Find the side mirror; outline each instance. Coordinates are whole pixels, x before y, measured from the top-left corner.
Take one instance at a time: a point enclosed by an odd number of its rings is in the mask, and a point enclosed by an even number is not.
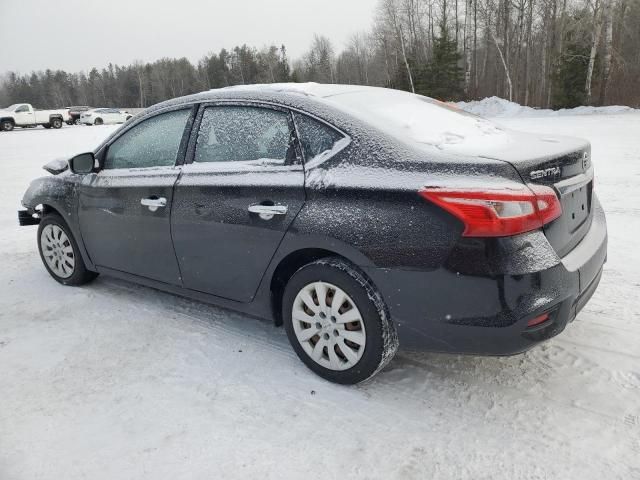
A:
[[[95,158],[93,153],[90,152],[77,155],[69,160],[69,166],[72,173],[79,174],[85,174],[92,173],[95,169]]]

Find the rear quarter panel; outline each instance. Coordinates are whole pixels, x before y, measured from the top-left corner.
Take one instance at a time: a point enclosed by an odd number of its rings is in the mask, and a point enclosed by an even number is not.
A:
[[[511,165],[503,161],[447,155],[438,151],[418,150],[398,142],[381,132],[356,128],[352,126],[348,133],[352,136],[350,145],[325,162],[307,169],[305,186],[307,202],[290,228],[290,233],[301,239],[305,237],[325,238],[327,242],[338,242],[357,251],[362,257],[354,263],[385,268],[397,268],[413,270],[431,270],[443,265],[462,234],[463,226],[460,221],[437,206],[423,199],[417,192],[425,186],[451,185],[469,182],[474,185],[486,185],[522,184],[519,175]]]

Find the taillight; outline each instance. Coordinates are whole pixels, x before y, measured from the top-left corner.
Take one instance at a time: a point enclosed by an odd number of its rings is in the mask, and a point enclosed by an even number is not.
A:
[[[441,207],[462,221],[465,226],[463,237],[499,237],[510,236],[538,229],[559,217],[562,212],[560,203],[553,189],[547,186],[535,185],[524,186],[520,189],[459,189],[432,187],[423,188],[418,192],[421,196]]]

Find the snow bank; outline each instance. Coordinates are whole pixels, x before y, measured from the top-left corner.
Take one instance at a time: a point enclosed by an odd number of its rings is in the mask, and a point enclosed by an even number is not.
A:
[[[539,109],[521,105],[495,96],[492,96],[478,101],[462,102],[455,103],[459,108],[468,112],[484,117],[505,117],[528,116],[542,116],[575,115],[612,114],[636,112],[639,110],[626,106],[607,106],[603,107],[583,106],[570,109],[551,110],[549,109]]]

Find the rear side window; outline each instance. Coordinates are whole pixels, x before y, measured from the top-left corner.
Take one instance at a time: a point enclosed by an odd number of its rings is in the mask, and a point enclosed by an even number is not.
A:
[[[294,117],[299,134],[306,161],[308,162],[320,156],[325,153],[332,151],[334,147],[344,136],[329,126],[319,121],[305,115],[296,113]]]
[[[186,124],[192,110],[180,110],[159,115],[140,123],[125,133],[109,146],[103,168],[107,169],[130,168],[141,168],[163,166],[171,166],[175,164],[178,152]]]
[[[282,111],[256,107],[233,106],[207,107],[203,115],[197,139],[194,162],[199,163],[224,162],[242,162],[263,165],[285,165],[294,163],[296,157],[294,144],[292,140],[289,114]]]

